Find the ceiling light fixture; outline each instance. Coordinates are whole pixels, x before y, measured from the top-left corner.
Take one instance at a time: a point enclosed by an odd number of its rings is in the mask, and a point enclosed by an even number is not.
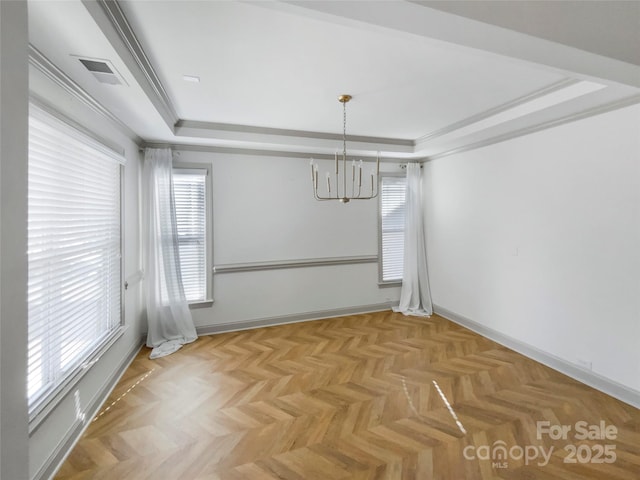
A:
[[[369,195],[363,195],[363,161],[356,162],[354,158],[352,161],[350,182],[347,181],[346,125],[346,103],[352,99],[351,95],[343,94],[338,97],[339,102],[343,103],[343,132],[342,169],[339,168],[340,164],[338,152],[335,153],[335,183],[332,185],[332,176],[328,171],[326,174],[326,192],[319,194],[319,179],[318,165],[312,157],[310,162],[313,191],[315,199],[320,201],[329,200],[338,200],[343,203],[347,203],[351,200],[366,200],[378,197],[378,186],[380,155],[378,151],[375,169],[375,173],[371,171],[370,178],[370,191]],[[350,191],[347,189],[349,183],[350,185]],[[342,190],[340,187],[342,183]]]

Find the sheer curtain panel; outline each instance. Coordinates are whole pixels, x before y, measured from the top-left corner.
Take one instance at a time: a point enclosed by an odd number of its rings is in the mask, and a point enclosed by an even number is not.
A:
[[[407,178],[406,189],[405,214],[404,256],[403,269],[403,280],[399,305],[393,309],[406,315],[427,316],[432,315],[432,305],[427,267],[426,244],[423,215],[421,180],[421,169],[419,163],[408,163],[406,172]]]
[[[197,336],[182,284],[181,276],[174,196],[172,181],[172,152],[170,148],[146,148],[143,172],[143,227],[145,270],[145,287],[148,325],[147,346],[153,348],[150,358],[156,358],[171,354],[180,348],[184,344],[195,341]]]

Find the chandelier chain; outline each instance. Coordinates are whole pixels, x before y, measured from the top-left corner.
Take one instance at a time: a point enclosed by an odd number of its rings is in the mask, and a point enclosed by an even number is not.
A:
[[[343,102],[343,157],[346,158],[346,107],[346,102]]]
[[[346,105],[347,101],[342,102],[343,106],[343,189],[344,197],[348,196],[347,195],[347,186],[346,163]],[[337,184],[337,178],[336,181]]]

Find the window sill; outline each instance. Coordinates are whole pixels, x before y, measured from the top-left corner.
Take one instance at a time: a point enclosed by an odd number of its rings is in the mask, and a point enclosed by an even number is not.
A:
[[[122,324],[118,329],[114,330],[93,353],[81,365],[77,366],[61,384],[33,406],[29,414],[29,435],[31,436],[56,408],[61,401],[74,389],[84,376],[84,375],[90,371],[92,366],[99,361],[102,356],[123,336],[128,327]]]
[[[381,288],[400,287],[402,286],[402,282],[401,280],[399,281],[398,281],[378,282],[378,287]]]
[[[214,300],[210,299],[212,300],[206,300],[197,302],[189,303],[189,309],[193,309],[208,308],[213,306]]]

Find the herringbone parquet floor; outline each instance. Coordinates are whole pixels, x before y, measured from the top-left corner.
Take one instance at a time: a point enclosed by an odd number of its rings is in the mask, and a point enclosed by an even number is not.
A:
[[[426,319],[381,312],[202,337],[172,356],[150,361],[148,349],[142,349],[107,402],[58,473],[57,480],[85,479],[224,480],[250,479],[325,480],[351,479],[524,480],[575,479],[640,480],[640,411],[560,374],[438,316]],[[582,438],[586,429],[594,436],[609,427],[609,439]],[[563,425],[571,429],[564,438],[554,435]]]

